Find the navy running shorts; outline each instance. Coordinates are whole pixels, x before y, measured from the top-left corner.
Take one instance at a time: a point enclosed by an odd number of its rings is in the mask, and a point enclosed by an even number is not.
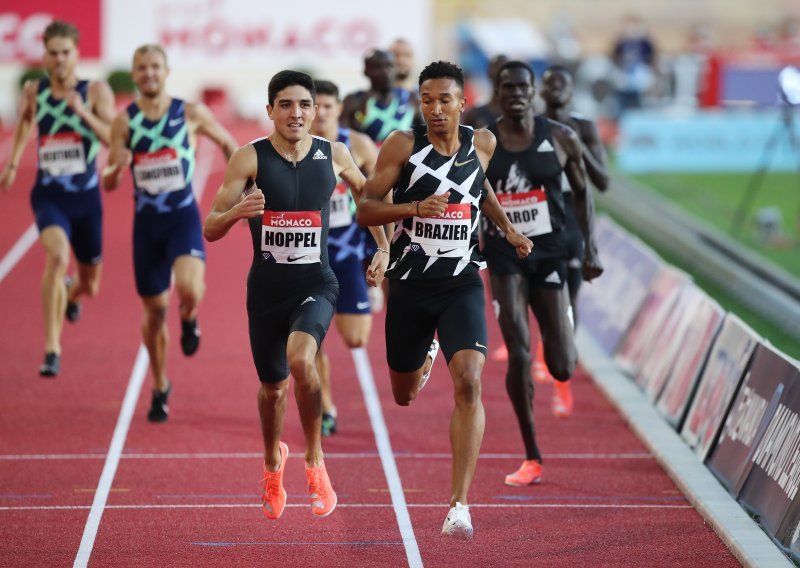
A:
[[[339,283],[339,295],[336,307],[336,314],[354,314],[361,315],[370,313],[370,305],[365,273],[362,262],[357,256],[350,256],[337,263],[332,255],[330,257],[330,265]]]
[[[93,265],[99,264],[102,259],[102,204],[98,187],[82,191],[70,192],[38,185],[33,188],[30,197],[30,203],[35,216],[35,221],[40,233],[45,229],[52,226],[60,226],[67,235],[77,261],[82,264]]]

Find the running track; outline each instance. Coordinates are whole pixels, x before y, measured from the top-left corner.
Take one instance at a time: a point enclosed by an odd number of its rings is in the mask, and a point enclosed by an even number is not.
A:
[[[81,322],[64,328],[62,374],[55,380],[40,379],[36,372],[43,356],[39,286],[44,254],[23,238],[32,223],[27,197],[33,176],[34,152],[28,147],[13,191],[1,196],[4,214],[0,232],[0,262],[17,244],[18,262],[0,264],[0,302],[4,324],[0,330],[0,565],[9,566],[363,566],[734,566],[738,563],[585,375],[575,378],[576,411],[571,419],[558,421],[549,412],[550,386],[539,387],[535,407],[540,443],[546,459],[543,484],[519,490],[502,485],[503,476],[517,468],[522,458],[518,429],[504,390],[504,364],[487,361],[482,394],[487,418],[486,434],[470,499],[476,537],[472,543],[451,542],[439,536],[449,497],[450,463],[448,429],[453,393],[443,360],[437,361],[430,383],[409,409],[393,404],[385,362],[382,314],[377,315],[368,349],[351,356],[332,328],[326,346],[332,362],[334,393],[340,416],[340,433],[324,441],[327,465],[340,502],[333,516],[313,519],[307,504],[302,457],[302,435],[293,398],[288,407],[284,438],[291,449],[285,472],[289,506],[278,522],[267,522],[260,510],[261,443],[256,406],[257,383],[250,357],[244,306],[246,274],[251,253],[247,228],[237,225],[226,240],[208,245],[208,291],[201,309],[202,347],[193,359],[180,355],[177,306],[171,306],[168,372],[174,385],[169,423],[155,426],[146,421],[150,384],[139,340],[140,305],[134,289],[131,256],[132,199],[129,180],[115,193],[105,195],[105,269],[99,297],[85,302]],[[201,146],[198,163],[208,171],[200,210],[207,212],[225,166],[220,155]],[[230,126],[241,144],[261,134],[253,125],[235,124]],[[502,341],[493,316],[489,313],[491,349]]]

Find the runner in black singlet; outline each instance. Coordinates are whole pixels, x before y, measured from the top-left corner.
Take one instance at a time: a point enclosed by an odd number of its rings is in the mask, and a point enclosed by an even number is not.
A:
[[[463,95],[463,72],[455,65],[441,61],[428,65],[419,76],[421,107],[426,125],[392,133],[381,148],[375,170],[368,181],[356,215],[360,223],[371,226],[398,222],[392,241],[386,319],[387,357],[395,402],[403,406],[409,405],[427,381],[439,344],[433,337],[437,332],[454,384],[455,407],[451,419],[450,438],[453,452],[451,506],[441,534],[469,541],[473,533],[466,495],[473,479],[485,421],[481,397],[481,375],[487,350],[483,284],[477,272],[485,266],[478,247],[478,227],[481,210],[506,231],[509,246],[522,258],[530,252],[531,242],[516,231],[504,214],[483,174],[495,147],[494,134],[458,124],[465,102]],[[394,203],[382,201],[391,190]]]
[[[535,441],[533,413],[533,383],[531,379],[530,332],[528,325],[528,306],[532,310],[540,326],[547,365],[556,381],[567,381],[573,373],[577,360],[568,296],[565,288],[567,251],[564,237],[565,215],[561,181],[562,172],[566,174],[574,191],[578,216],[587,246],[584,262],[584,277],[589,281],[602,273],[593,242],[591,195],[586,190],[579,143],[574,132],[567,127],[534,114],[532,103],[534,92],[534,72],[525,62],[511,61],[502,66],[498,73],[497,84],[502,113],[494,128],[499,143],[487,170],[487,175],[507,216],[519,232],[531,238],[534,244],[533,253],[523,260],[517,259],[512,248],[506,242],[504,231],[488,221],[484,223],[484,254],[490,269],[492,294],[499,307],[498,320],[508,351],[507,391],[518,420],[527,457],[518,471],[505,477],[506,485],[521,486],[539,482],[541,478],[541,455]]]
[[[314,82],[308,75],[295,71],[281,71],[269,83],[267,111],[276,128],[272,134],[240,148],[233,155],[204,226],[204,235],[210,242],[223,238],[239,219],[248,219],[252,236],[253,258],[247,283],[247,307],[252,354],[261,385],[258,400],[265,450],[264,459],[263,510],[268,519],[279,518],[287,500],[282,478],[289,448],[280,440],[288,394],[290,373],[295,379],[294,390],[306,443],[305,452],[306,471],[312,514],[325,517],[334,510],[337,500],[325,468],[321,443],[321,399],[315,356],[331,322],[338,294],[338,284],[329,264],[327,243],[331,197],[339,175],[358,193],[366,181],[344,145],[308,134],[316,111]],[[369,282],[375,286],[382,280],[389,254],[379,251],[368,271]]]

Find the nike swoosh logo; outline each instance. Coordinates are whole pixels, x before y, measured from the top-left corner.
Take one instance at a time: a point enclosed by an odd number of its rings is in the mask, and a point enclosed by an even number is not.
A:
[[[474,158],[472,159],[461,162],[455,161],[454,165],[455,167],[459,167],[467,164],[472,161],[474,161]]]
[[[487,347],[486,346],[481,344],[477,341],[475,342],[475,346],[485,349],[487,349]]]
[[[183,123],[184,122],[183,119],[173,119],[169,120],[169,126],[172,127],[176,126]]]
[[[370,305],[369,302],[357,302],[356,307],[361,310],[363,309],[367,309]]]
[[[453,248],[452,248],[444,251],[442,249],[438,249],[437,252],[438,255],[441,255],[449,253],[457,249]]]
[[[287,258],[287,261],[290,262],[294,262],[307,257],[309,255],[301,255],[303,256],[291,257],[291,256]]]

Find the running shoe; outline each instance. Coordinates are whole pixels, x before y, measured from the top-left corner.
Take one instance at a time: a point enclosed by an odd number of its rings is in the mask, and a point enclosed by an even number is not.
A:
[[[318,517],[325,517],[331,514],[337,505],[337,496],[331,485],[324,463],[316,467],[311,467],[306,466],[305,471],[308,483],[309,498],[313,514]]]
[[[166,390],[164,391],[153,390],[150,410],[148,413],[148,421],[153,422],[163,422],[167,421],[169,413],[168,404],[168,398],[171,392],[171,383],[168,382]]]
[[[551,410],[554,416],[558,418],[568,418],[573,413],[573,398],[571,388],[571,380],[566,381],[553,381],[554,390],[551,402]]]
[[[53,352],[49,352],[45,354],[44,362],[39,370],[39,374],[41,377],[54,378],[60,373],[60,355]]]
[[[491,352],[491,359],[495,361],[508,361],[508,352],[507,347],[504,343]]]
[[[515,472],[505,476],[505,485],[516,487],[521,487],[540,483],[543,468],[542,464],[535,460],[525,460],[520,468]]]
[[[197,319],[191,320],[181,320],[181,325],[182,331],[180,340],[182,351],[185,356],[191,356],[198,350],[200,341],[201,332],[197,324]]]
[[[337,429],[337,420],[335,415],[328,413],[322,413],[321,430],[321,436],[327,437],[331,435],[336,433]]]
[[[280,457],[280,466],[276,472],[270,472],[264,464],[264,472],[262,500],[262,506],[264,515],[269,519],[278,519],[282,514],[284,510],[287,497],[285,489],[282,482],[286,461],[288,457],[288,445],[279,441]]]
[[[550,383],[554,380],[545,362],[543,348],[543,343],[540,339],[537,346],[536,357],[533,364],[533,377],[536,382],[542,384]]]
[[[423,374],[421,379],[419,385],[418,391],[421,391],[429,380],[435,359],[438,354],[440,346],[438,341],[434,338],[431,344],[427,353],[427,357],[430,357],[431,361],[431,365],[427,372]]]
[[[68,300],[66,305],[65,316],[69,322],[74,323],[78,321],[80,317],[82,307],[80,302],[71,302]],[[68,293],[74,282],[72,277],[67,276],[64,281]]]
[[[442,535],[465,541],[470,541],[473,536],[473,528],[471,522],[471,517],[469,511],[469,507],[458,502],[456,502],[455,506],[450,509],[442,528]]]

